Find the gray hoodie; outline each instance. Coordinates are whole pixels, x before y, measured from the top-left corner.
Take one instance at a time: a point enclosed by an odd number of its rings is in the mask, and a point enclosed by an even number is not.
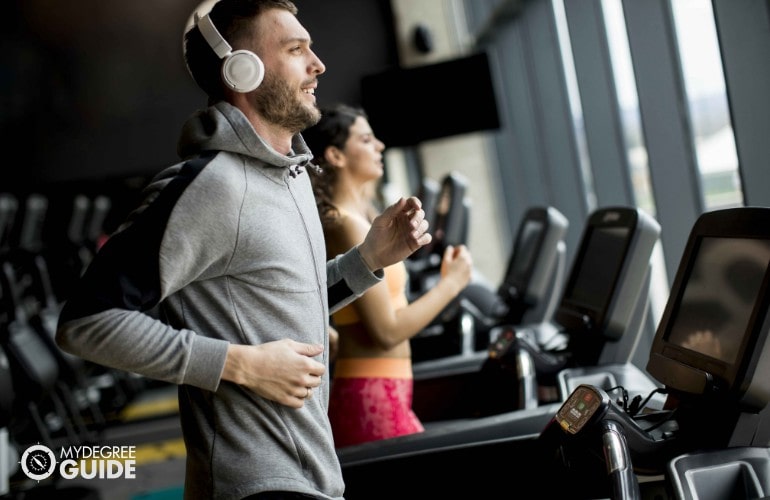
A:
[[[312,157],[300,135],[294,136],[292,156],[280,155],[259,137],[239,109],[221,102],[192,116],[183,127],[178,150],[185,161],[160,172],[145,190],[141,204],[103,246],[67,300],[59,319],[57,341],[64,350],[96,363],[179,384],[180,415],[187,452],[186,499],[236,499],[265,490],[291,490],[327,498],[342,498],[344,487],[327,415],[329,381],[327,373],[314,397],[306,400],[303,409],[293,409],[265,399],[239,386],[220,380],[229,343],[256,344],[287,338],[326,346],[322,361],[328,365],[328,313],[346,305],[382,278],[368,271],[356,248],[327,263],[323,234],[306,168]],[[159,305],[160,318],[147,313]]]

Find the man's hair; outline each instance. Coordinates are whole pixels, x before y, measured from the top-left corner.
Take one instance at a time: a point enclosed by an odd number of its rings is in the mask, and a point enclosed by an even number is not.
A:
[[[299,10],[291,0],[219,0],[214,5],[209,15],[213,23],[222,36],[235,50],[243,43],[247,42],[253,35],[253,20],[270,9],[282,9],[290,12],[296,16]],[[221,67],[223,62],[209,45],[196,24],[184,34],[184,54],[185,62],[190,73],[197,84],[208,95],[210,103],[224,99],[224,89],[221,77]]]

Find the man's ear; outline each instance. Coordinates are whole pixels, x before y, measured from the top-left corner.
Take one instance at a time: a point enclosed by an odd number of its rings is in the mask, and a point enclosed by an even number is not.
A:
[[[344,165],[345,155],[339,148],[335,146],[328,146],[324,152],[324,157],[327,163],[333,166],[338,167]]]

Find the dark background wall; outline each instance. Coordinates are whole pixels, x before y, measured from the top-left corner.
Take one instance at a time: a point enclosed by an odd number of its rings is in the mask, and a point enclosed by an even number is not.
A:
[[[0,139],[4,153],[0,191],[43,190],[53,185],[58,189],[103,189],[127,182],[141,183],[146,176],[177,160],[176,143],[181,124],[194,110],[205,105],[205,97],[189,76],[183,62],[181,46],[184,28],[197,0],[152,1],[56,0],[10,0],[4,11],[6,29],[0,38]],[[397,60],[389,0],[296,0],[300,20],[314,39],[314,49],[328,67],[316,94],[320,104],[338,101],[360,103],[360,77],[395,65]]]

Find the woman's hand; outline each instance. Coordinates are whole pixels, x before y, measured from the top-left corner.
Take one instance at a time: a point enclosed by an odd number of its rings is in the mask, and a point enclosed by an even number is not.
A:
[[[472,256],[468,248],[464,245],[453,246],[449,245],[445,250],[442,259],[440,273],[443,280],[449,280],[456,286],[456,295],[465,288],[471,280],[473,268]]]

